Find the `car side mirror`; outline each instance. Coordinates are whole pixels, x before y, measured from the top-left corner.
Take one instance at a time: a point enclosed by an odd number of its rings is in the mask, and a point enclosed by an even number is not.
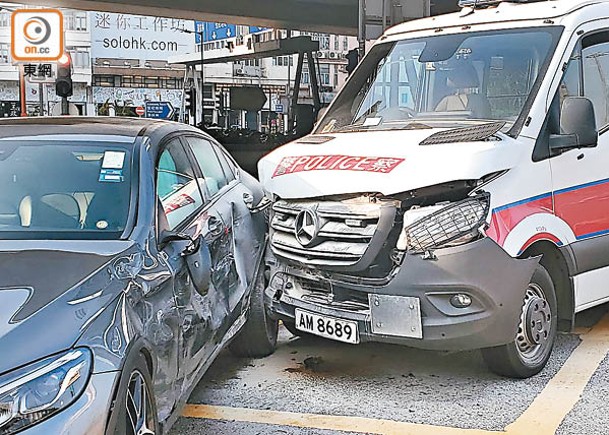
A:
[[[169,243],[177,241],[189,241],[194,244],[194,240],[188,234],[167,230],[163,230],[160,235],[159,240],[159,247],[162,248],[166,246]]]
[[[588,147],[595,147],[598,143],[598,132],[596,124],[594,108],[592,103],[588,98],[582,97],[566,97],[562,104],[560,119],[560,134],[556,135],[550,135],[550,150],[555,153],[559,153],[570,149]]]

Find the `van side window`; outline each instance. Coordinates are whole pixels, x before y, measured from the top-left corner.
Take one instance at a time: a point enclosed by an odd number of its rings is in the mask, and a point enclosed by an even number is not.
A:
[[[582,96],[581,58],[581,51],[578,46],[571,57],[558,91],[559,100],[561,106],[566,97]]]
[[[583,83],[583,92],[584,96],[591,100],[594,106],[596,118],[597,126],[600,130],[609,123],[609,32],[601,32],[585,37],[582,41]]]

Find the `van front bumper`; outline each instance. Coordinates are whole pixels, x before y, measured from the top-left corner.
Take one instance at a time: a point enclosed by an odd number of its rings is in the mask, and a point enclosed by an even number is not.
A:
[[[355,321],[358,325],[359,342],[380,342],[400,344],[423,349],[459,351],[497,346],[514,340],[521,315],[525,292],[539,259],[516,259],[511,257],[491,239],[485,238],[462,246],[435,251],[433,259],[425,259],[420,255],[406,255],[401,265],[386,279],[356,277],[326,273],[321,270],[284,264],[278,259],[272,260],[270,284],[265,293],[265,302],[274,316],[286,322],[295,323],[295,309],[338,319]],[[467,295],[471,300],[471,305],[458,309],[450,302],[454,295]]]

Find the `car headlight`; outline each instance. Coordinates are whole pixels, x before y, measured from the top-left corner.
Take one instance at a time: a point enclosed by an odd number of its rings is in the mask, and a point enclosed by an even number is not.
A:
[[[458,202],[435,206],[411,209],[404,214],[404,228],[397,245],[398,250],[407,250],[414,253],[421,253],[438,248],[458,245],[466,243],[478,237],[480,229],[484,224],[489,211],[490,201],[489,195],[484,193]]]
[[[53,358],[49,358],[16,371],[0,377],[0,435],[9,435],[41,421],[51,416],[72,404],[80,395],[86,387],[91,369],[92,361],[91,352],[84,348],[78,348]]]

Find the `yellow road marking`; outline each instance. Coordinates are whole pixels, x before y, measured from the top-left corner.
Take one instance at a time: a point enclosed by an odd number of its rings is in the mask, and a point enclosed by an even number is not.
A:
[[[496,432],[472,429],[465,429],[400,422],[389,420],[358,417],[336,416],[248,409],[219,406],[199,405],[188,404],[184,409],[183,417],[198,418],[278,425],[312,429],[367,433],[383,435],[478,435],[501,434],[501,432]]]
[[[196,404],[187,404],[183,412],[183,417],[217,420],[223,420],[295,427],[312,429],[367,433],[382,435],[545,435],[554,434],[562,421],[573,408],[580,398],[587,384],[609,351],[609,313],[597,325],[581,335],[582,342],[571,354],[557,374],[552,378],[523,414],[503,431],[493,431],[473,429],[466,429],[361,417],[337,416],[263,410]]]
[[[513,423],[506,427],[507,432],[511,434],[553,434],[567,415],[579,400],[586,386],[598,367],[609,351],[609,315],[605,315],[589,332],[581,336],[582,343],[574,350],[557,374],[552,378],[523,414]]]

